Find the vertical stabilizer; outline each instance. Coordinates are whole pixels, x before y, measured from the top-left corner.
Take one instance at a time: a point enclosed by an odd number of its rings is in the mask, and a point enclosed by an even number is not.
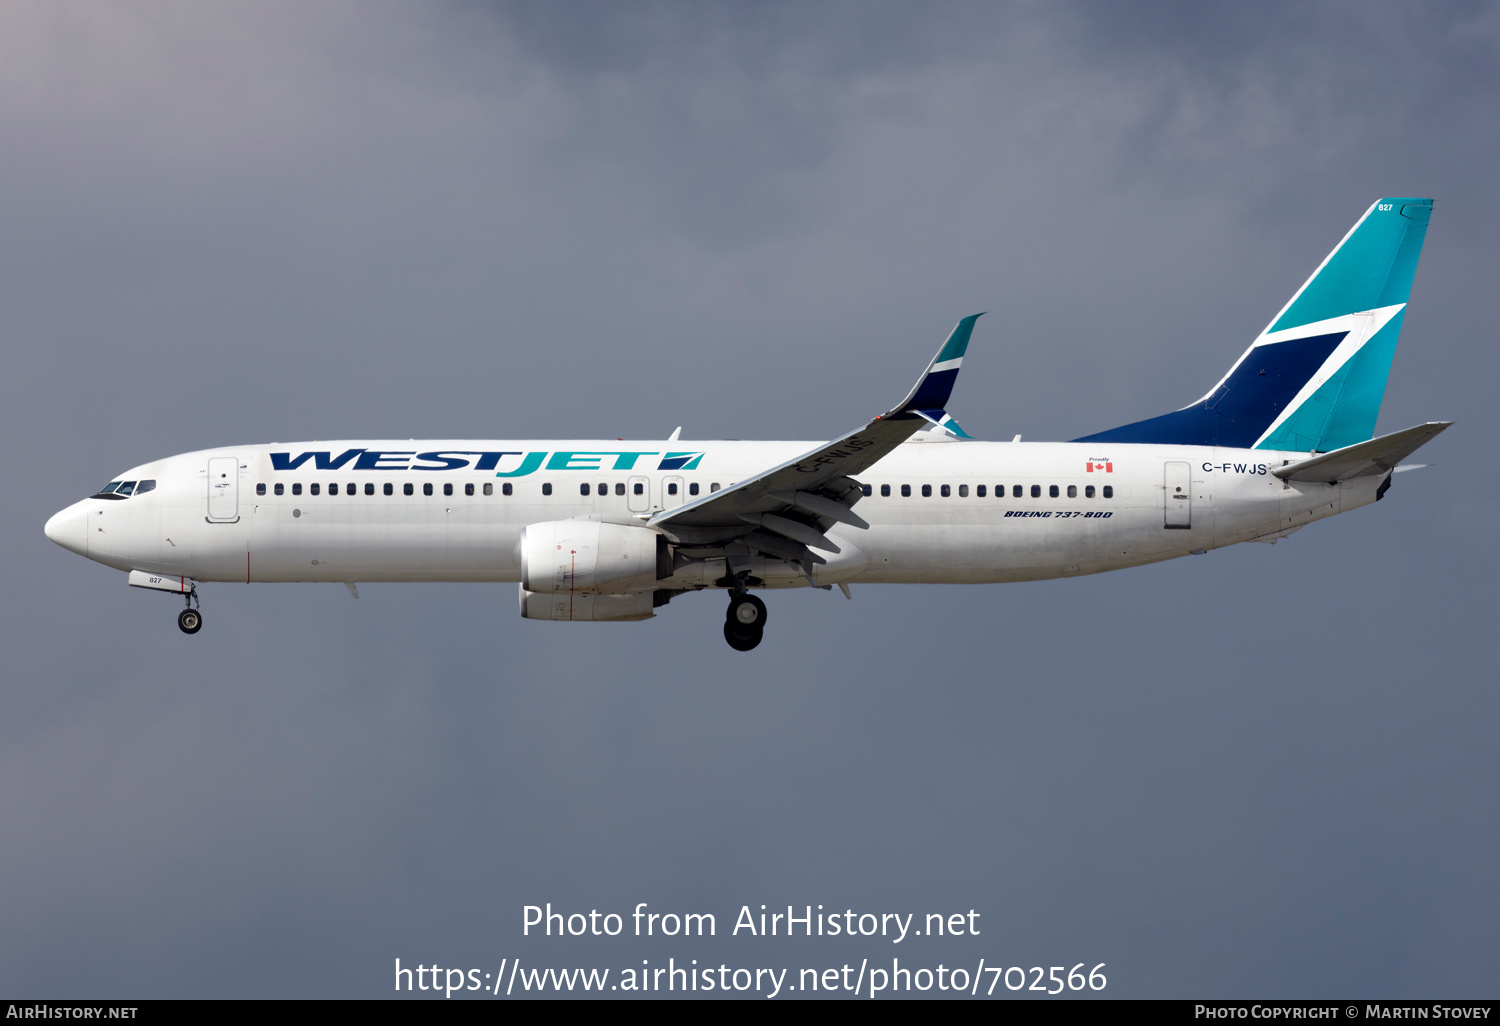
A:
[[[1432,207],[1431,199],[1384,198],[1374,203],[1218,384],[1198,402],[1173,413],[1085,437],[1077,441],[1153,442],[1321,452],[1345,447],[1372,437]]]

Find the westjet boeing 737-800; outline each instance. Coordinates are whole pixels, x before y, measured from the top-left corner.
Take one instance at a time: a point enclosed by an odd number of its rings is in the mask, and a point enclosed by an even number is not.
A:
[[[136,466],[47,521],[46,537],[71,551],[127,573],[129,585],[183,595],[180,630],[192,635],[202,627],[196,587],[203,582],[335,582],[348,586],[377,581],[519,581],[520,614],[528,619],[582,621],[641,620],[686,592],[719,589],[728,594],[725,640],[742,652],[760,643],[767,611],[756,590],[875,583],[996,583],[1078,576],[1145,564],[1246,541],[1275,541],[1311,522],[1382,499],[1401,460],[1449,426],[1436,421],[1375,438],[1373,432],[1431,210],[1429,199],[1386,198],[1372,206],[1218,383],[1197,401],[1172,413],[1062,443],[983,442],[971,439],[946,411],[978,315],[963,317],[902,403],[829,443],[660,440],[373,440],[236,446],[192,452]]]

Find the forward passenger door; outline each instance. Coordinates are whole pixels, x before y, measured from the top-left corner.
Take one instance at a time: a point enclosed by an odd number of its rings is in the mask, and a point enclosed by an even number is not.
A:
[[[239,519],[238,506],[238,491],[239,477],[238,456],[209,458],[207,465],[207,520],[212,523],[233,523]]]

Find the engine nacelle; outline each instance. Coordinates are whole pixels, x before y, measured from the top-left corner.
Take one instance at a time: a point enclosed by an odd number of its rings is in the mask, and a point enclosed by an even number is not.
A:
[[[589,593],[618,594],[647,591],[649,616],[649,593],[660,579],[672,576],[672,553],[664,537],[646,528],[583,519],[535,523],[524,528],[520,542],[522,590],[544,595]]]
[[[526,590],[523,584],[519,590],[520,610],[522,618],[539,620],[582,621],[623,621],[648,619],[654,616],[655,591],[643,591],[626,594],[601,594],[590,592],[567,592],[539,593]]]

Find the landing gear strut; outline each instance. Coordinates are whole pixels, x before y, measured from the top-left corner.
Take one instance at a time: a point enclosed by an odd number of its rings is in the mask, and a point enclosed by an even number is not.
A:
[[[196,633],[201,629],[202,623],[201,610],[194,608],[194,603],[197,597],[196,586],[185,596],[185,607],[179,614],[177,620],[179,628],[183,633],[191,635]]]
[[[742,581],[732,590],[724,628],[724,636],[729,645],[737,651],[748,651],[754,649],[762,640],[767,610],[765,604],[757,597],[748,593]]]

